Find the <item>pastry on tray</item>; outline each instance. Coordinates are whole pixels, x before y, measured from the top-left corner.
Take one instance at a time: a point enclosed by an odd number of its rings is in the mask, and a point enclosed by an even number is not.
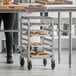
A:
[[[36,3],[45,4],[45,5],[48,4],[72,4],[72,1],[62,1],[64,0],[61,1],[57,0],[59,1],[51,0],[43,0],[39,1],[41,0],[37,1],[39,0],[35,1]]]
[[[35,43],[31,43],[31,45],[44,45],[44,43],[34,42]]]
[[[0,9],[25,9],[25,7],[23,6],[17,6],[13,5],[15,6],[11,5],[13,6],[9,5],[11,6],[5,5],[7,6],[0,6]]]
[[[32,35],[47,35],[47,34],[43,32],[38,32],[34,31],[29,33]],[[27,32],[26,33],[27,35]]]
[[[42,52],[31,52],[30,55],[40,55],[38,56],[44,55],[48,55],[48,53]]]
[[[28,8],[33,8],[44,7],[43,5],[29,5]]]

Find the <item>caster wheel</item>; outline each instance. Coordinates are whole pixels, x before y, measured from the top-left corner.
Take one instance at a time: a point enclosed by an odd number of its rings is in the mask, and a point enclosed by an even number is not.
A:
[[[51,65],[52,70],[55,69],[55,61],[53,61],[52,60]]]
[[[31,70],[32,68],[32,64],[30,60],[28,63],[27,69],[28,67],[28,70]]]
[[[24,59],[25,58],[20,58],[20,63],[21,67],[23,67],[25,62]]]
[[[43,59],[43,65],[46,66],[47,64],[47,60],[45,59]]]

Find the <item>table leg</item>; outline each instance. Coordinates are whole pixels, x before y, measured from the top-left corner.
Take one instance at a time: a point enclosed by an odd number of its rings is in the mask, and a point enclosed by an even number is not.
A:
[[[59,11],[58,13],[58,31],[59,29],[58,34],[58,62],[60,65],[61,57],[61,30],[60,32],[61,28],[61,16]]]
[[[71,63],[72,59],[71,61],[72,57],[72,12],[69,12],[69,68],[71,68]]]

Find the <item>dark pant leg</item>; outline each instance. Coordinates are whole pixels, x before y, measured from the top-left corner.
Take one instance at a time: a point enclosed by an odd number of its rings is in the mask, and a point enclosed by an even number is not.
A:
[[[1,28],[1,27],[2,15],[0,13],[0,30]]]
[[[13,28],[15,18],[15,14],[13,13],[3,13],[2,15],[4,23],[4,30],[12,30]],[[6,43],[7,53],[7,58],[12,57],[12,52],[13,48],[12,50],[12,46],[13,42],[12,44],[13,40],[13,36],[12,38],[13,34],[12,32],[5,32],[6,39]]]
[[[13,52],[17,52],[18,46],[18,32],[14,32],[13,35]],[[18,13],[16,13],[16,16],[13,29],[18,30]]]

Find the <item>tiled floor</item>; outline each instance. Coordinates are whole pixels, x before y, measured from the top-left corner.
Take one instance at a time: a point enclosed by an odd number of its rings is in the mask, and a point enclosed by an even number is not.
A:
[[[55,70],[52,70],[51,68],[50,59],[48,59],[48,61],[47,66],[44,67],[42,63],[42,60],[40,59],[32,59],[32,70],[30,71],[27,70],[27,61],[25,58],[25,64],[24,68],[21,68],[19,62],[19,54],[15,54],[13,55],[14,63],[12,64],[6,64],[6,58],[5,54],[0,54],[0,76],[76,76],[76,51],[73,51],[72,58],[72,67],[73,68],[69,69],[68,64],[68,51],[62,51],[61,60],[61,64],[58,64],[58,60],[57,62],[58,58],[57,60],[58,55],[57,57],[57,51],[55,51],[55,54],[56,66]]]

